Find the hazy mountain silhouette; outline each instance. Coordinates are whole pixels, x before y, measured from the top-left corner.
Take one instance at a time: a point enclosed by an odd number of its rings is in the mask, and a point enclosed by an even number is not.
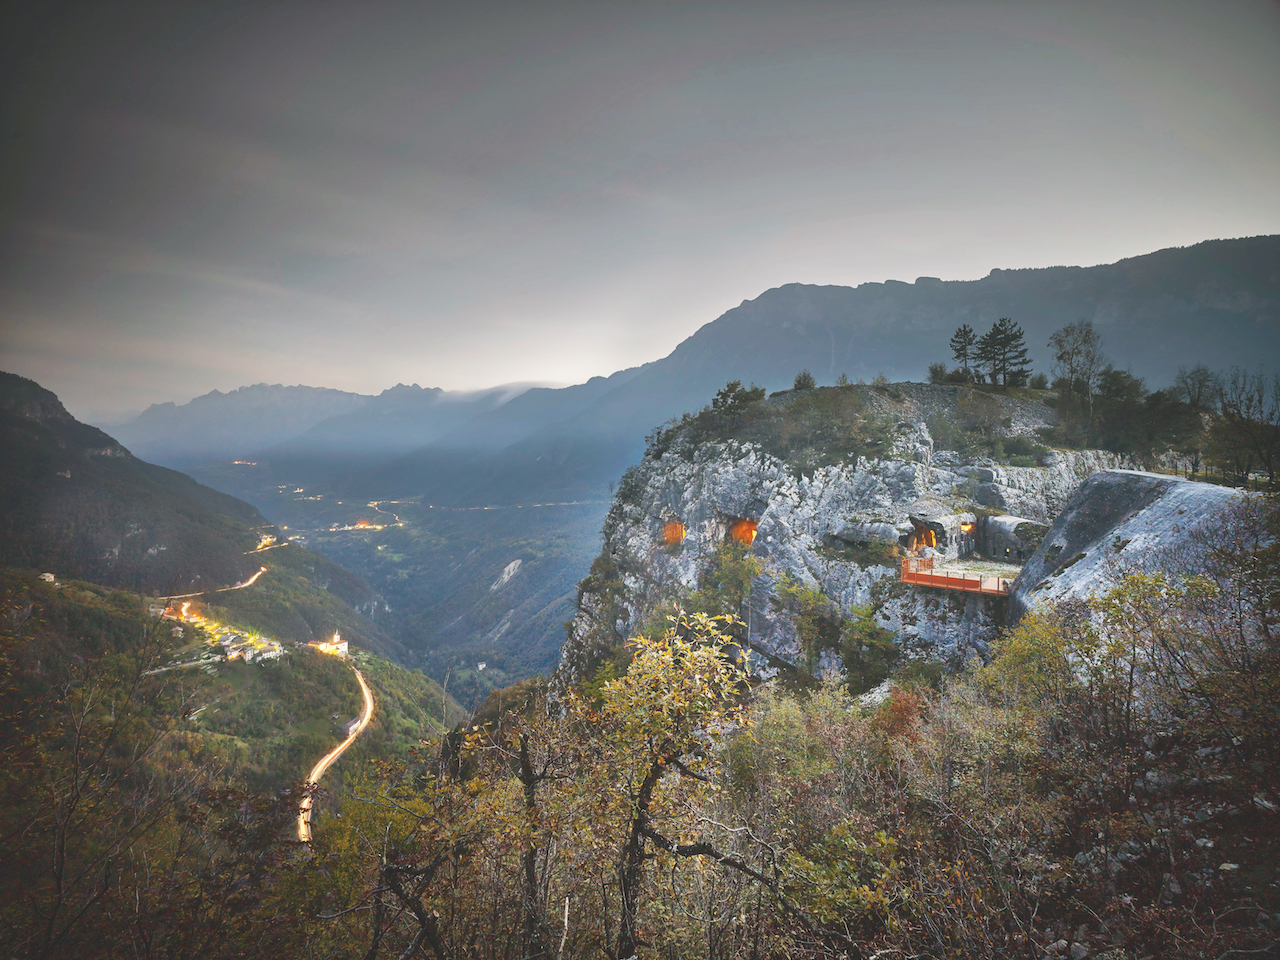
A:
[[[922,379],[929,362],[948,359],[947,339],[962,322],[983,333],[998,317],[1010,316],[1024,328],[1035,369],[1049,371],[1048,337],[1060,326],[1082,318],[1093,321],[1113,362],[1158,387],[1170,383],[1180,366],[1203,362],[1216,369],[1280,361],[1280,237],[1270,236],[1173,248],[1103,266],[996,270],[980,280],[865,283],[857,287],[791,284],[764,292],[702,327],[661,360],[563,389],[504,387],[464,395],[400,385],[374,398],[309,387],[248,387],[225,394],[214,392],[183,406],[155,406],[115,433],[143,456],[184,469],[215,458],[248,457],[273,461],[276,474],[311,483],[350,473],[342,488],[384,496],[427,495],[452,502],[517,502],[528,497],[569,499],[602,490],[643,450],[643,437],[657,424],[703,405],[728,380],[737,379],[775,390],[789,386],[797,371],[808,368],[820,383],[832,383],[842,372],[854,381],[884,374],[892,380]],[[228,478],[196,472],[223,487]]]
[[[369,401],[370,397],[335,389],[260,383],[224,393],[216,390],[181,405],[170,402],[151,406],[129,423],[112,427],[113,435],[141,457],[179,469],[191,464],[218,458],[242,456],[255,449],[294,438],[325,419],[354,411]]]
[[[104,432],[71,418],[54,394],[28,379],[0,372],[0,455],[7,466],[0,475],[0,564],[46,569],[115,587],[163,592],[198,581],[203,586],[234,584],[258,568],[245,551],[258,543],[254,528],[268,523],[253,506],[200,484],[181,473],[140,461]]]
[[[252,501],[273,518],[299,523],[309,504],[293,501],[290,484],[317,485],[329,495],[366,500],[405,498],[454,507],[604,500],[612,483],[643,451],[645,437],[657,424],[702,407],[730,379],[777,389],[790,387],[797,371],[808,368],[822,385],[843,374],[852,379],[920,380],[932,362],[949,360],[948,338],[964,322],[981,334],[1001,317],[1010,316],[1024,328],[1034,370],[1049,372],[1049,335],[1079,318],[1093,321],[1111,361],[1158,388],[1169,384],[1181,365],[1280,369],[1280,235],[1175,247],[1101,266],[995,270],[980,280],[865,283],[857,287],[791,284],[766,291],[702,327],[661,360],[565,389],[532,388],[510,398],[483,391],[468,400],[445,405],[430,391],[399,387],[352,407],[316,419],[287,439],[246,429],[216,455],[254,456],[261,464],[250,471],[223,463],[190,468],[200,480]],[[431,563],[418,568],[413,577],[439,579],[404,592],[401,574],[379,573],[372,558],[365,568],[354,555],[343,560],[402,603],[399,612],[423,629],[417,643],[446,644],[473,653],[501,644],[511,649],[549,650],[569,584],[587,572],[577,567],[594,545],[594,502],[561,526],[525,532],[480,516],[431,522]],[[512,618],[489,588],[495,565],[517,559],[529,551],[519,615]],[[542,542],[558,528],[570,538],[535,567]],[[149,433],[145,450],[160,450],[165,438]],[[554,598],[541,613],[533,608],[545,597]],[[228,395],[211,395],[210,404],[227,402]],[[226,416],[227,431],[234,433],[235,416]]]

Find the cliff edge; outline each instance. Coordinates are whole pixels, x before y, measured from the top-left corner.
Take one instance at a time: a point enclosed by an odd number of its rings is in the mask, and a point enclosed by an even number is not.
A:
[[[1076,489],[1013,584],[1009,599],[1009,622],[1018,622],[1031,608],[1084,599],[1104,591],[1125,572],[1155,569],[1174,551],[1202,549],[1195,532],[1206,529],[1239,492],[1232,489],[1176,477],[1131,470],[1109,469],[1094,474]]]

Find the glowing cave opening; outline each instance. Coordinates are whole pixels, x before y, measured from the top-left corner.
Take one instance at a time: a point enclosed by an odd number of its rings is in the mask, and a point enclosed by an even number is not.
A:
[[[686,537],[687,531],[685,526],[682,522],[673,520],[664,524],[662,534],[663,541],[667,545],[673,545],[681,543]]]
[[[927,526],[917,525],[909,536],[905,545],[908,551],[914,553],[925,548],[937,548],[937,540],[935,532]]]
[[[749,519],[737,519],[730,524],[728,531],[728,536],[737,541],[749,546],[754,542],[757,530],[757,521]]]

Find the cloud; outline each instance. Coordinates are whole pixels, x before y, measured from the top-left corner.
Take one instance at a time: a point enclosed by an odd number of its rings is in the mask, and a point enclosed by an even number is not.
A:
[[[1280,12],[1262,0],[1209,7],[1165,3],[801,3],[640,6],[609,2],[494,6],[318,3],[307,10],[269,4],[86,11],[69,22],[49,14],[40,31],[10,41],[42,56],[9,58],[8,149],[1,158],[0,365],[51,375],[50,387],[94,405],[280,378],[375,392],[398,380],[456,388],[532,378],[576,381],[658,357],[728,307],[781,283],[983,276],[990,268],[1100,262],[1206,238],[1274,232],[1280,219]],[[168,347],[183,354],[179,377]]]

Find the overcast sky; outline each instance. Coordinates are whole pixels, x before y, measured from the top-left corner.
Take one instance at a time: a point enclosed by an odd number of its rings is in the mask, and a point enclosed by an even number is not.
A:
[[[32,377],[59,394],[77,417],[109,422],[149,404],[262,381],[331,386],[372,393],[401,381],[461,390],[512,381],[574,382],[657,358],[722,312],[779,284],[981,278],[994,267],[1090,265],[1208,239],[1280,233],[1280,4],[1261,0],[1118,2],[550,3],[57,4],[46,0],[4,20],[0,179],[0,368]]]

